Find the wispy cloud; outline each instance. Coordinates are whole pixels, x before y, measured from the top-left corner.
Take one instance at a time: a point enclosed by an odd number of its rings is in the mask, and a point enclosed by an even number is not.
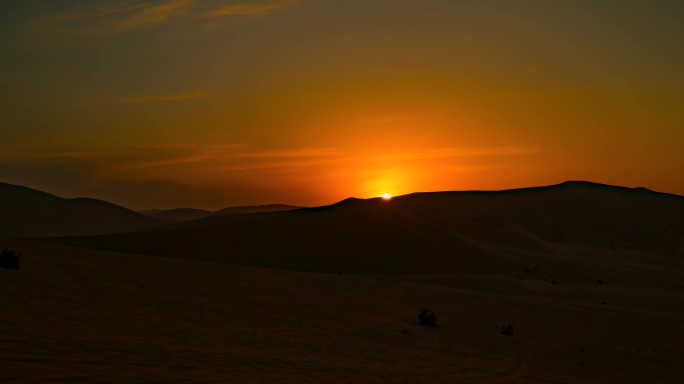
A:
[[[333,158],[340,156],[340,152],[333,148],[307,148],[287,150],[266,151],[250,150],[239,144],[221,144],[217,145],[198,145],[191,147],[187,147],[171,152],[165,151],[163,155],[128,162],[121,166],[126,169],[163,168],[165,167],[198,164],[205,170],[218,169],[220,170],[266,168],[282,167],[295,162],[318,162],[318,159]],[[145,147],[147,151],[156,149]]]
[[[89,97],[85,103],[88,104],[114,104],[137,103],[171,102],[179,101],[183,101],[208,98],[219,95],[218,93],[214,93],[206,90],[199,90],[195,91],[191,91],[169,94],[143,95],[104,96]]]
[[[325,157],[345,154],[341,150],[334,148],[304,148],[300,149],[285,150],[263,151],[242,152],[225,154],[225,157],[230,158],[248,159],[269,158],[302,158]]]
[[[304,0],[272,0],[270,1],[245,2],[223,6],[206,13],[205,16],[212,17],[222,17],[244,15],[259,15],[268,14],[280,11],[284,9],[294,7],[303,4]]]
[[[500,156],[508,156],[529,155],[542,152],[540,148],[536,146],[508,146],[506,147],[478,147],[456,148],[449,148],[429,149],[418,151],[413,151],[397,153],[391,153],[377,156],[377,158],[383,161],[397,161],[410,160],[433,159],[443,159],[465,157]]]
[[[370,169],[379,165],[393,164],[398,167],[410,165],[433,164],[433,160],[446,161],[466,158],[524,156],[542,152],[539,147],[507,147],[454,148],[426,149],[402,152],[390,152],[375,154],[329,147],[284,149],[280,150],[256,150],[240,145],[224,146],[202,145],[167,153],[163,157],[155,156],[121,164],[121,169],[160,172],[167,170],[179,171],[179,167],[190,170],[195,174],[212,174],[216,176],[228,177],[251,172],[261,175],[286,172],[309,171],[323,167],[338,169],[354,168],[359,164],[366,164]]]
[[[378,153],[333,147],[261,148],[238,142],[204,142],[168,142],[92,148],[75,146],[71,143],[34,145],[21,148],[0,145],[0,173],[5,181],[38,186],[51,186],[51,191],[70,191],[80,194],[90,190],[98,192],[91,195],[121,199],[127,195],[136,204],[147,204],[151,207],[159,203],[158,190],[163,190],[172,194],[167,203],[172,205],[197,193],[196,188],[217,192],[215,203],[199,199],[202,204],[224,204],[226,190],[234,191],[240,201],[250,200],[259,190],[272,199],[276,189],[281,195],[285,184],[292,187],[300,194],[296,187],[306,183],[313,185],[332,183],[344,183],[352,188],[356,185],[371,184],[358,190],[368,195],[377,193],[377,183],[390,182],[398,190],[416,188],[412,183],[419,174],[443,175],[455,172],[459,173],[494,169],[498,165],[479,159],[490,156],[500,159],[499,164],[507,164],[510,157],[530,155],[542,151],[535,147],[524,147],[419,148],[409,151],[393,151]]]
[[[539,147],[492,147],[470,148],[431,148],[409,151],[387,152],[378,154],[359,152],[330,147],[320,147],[265,150],[252,149],[240,143],[208,144],[190,144],[186,143],[136,146],[123,149],[77,150],[57,151],[32,156],[33,159],[48,160],[69,159],[75,161],[96,162],[108,164],[120,172],[133,170],[149,172],[157,172],[165,169],[179,171],[179,167],[212,173],[261,169],[306,168],[337,164],[365,163],[372,167],[378,164],[392,164],[399,166],[410,164],[419,164],[424,161],[495,156],[523,156],[542,152]]]
[[[32,22],[29,27],[35,30],[74,34],[115,34],[150,25],[160,24],[168,20],[172,17],[188,11],[194,0],[175,0],[155,1],[148,0],[144,1],[112,2],[94,5],[82,6],[46,16]]]
[[[149,24],[158,24],[165,21],[174,14],[181,12],[188,7],[192,0],[172,0],[165,3],[157,5],[152,5],[138,10],[132,15],[119,21],[118,26],[120,29],[125,30]]]
[[[113,35],[149,26],[160,25],[175,18],[190,20],[209,17],[216,18],[235,16],[263,15],[277,12],[289,8],[301,5],[308,0],[256,0],[252,1],[244,0],[240,2],[221,0],[208,1],[190,0],[134,0],[123,2],[110,1],[102,3],[84,5],[47,15],[29,23],[29,30],[36,32],[49,32],[79,36],[93,35]]]

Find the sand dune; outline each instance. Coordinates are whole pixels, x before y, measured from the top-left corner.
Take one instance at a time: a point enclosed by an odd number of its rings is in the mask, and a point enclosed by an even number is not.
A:
[[[246,206],[242,206],[228,207],[214,212],[214,215],[220,216],[240,214],[257,213],[287,211],[304,208],[306,207],[288,205],[282,204],[268,204],[264,205]]]
[[[247,267],[185,259],[174,259],[77,249],[55,244],[12,240],[10,245],[24,253],[21,271],[0,270],[0,382],[15,383],[84,382],[351,383],[623,383],[678,383],[684,375],[684,327],[684,290],[670,287],[632,288],[624,286],[589,284],[552,284],[543,281],[506,275],[464,275],[456,274],[387,276],[316,274]],[[438,312],[438,328],[419,327],[416,315],[425,306]],[[515,332],[512,337],[497,333],[503,323],[513,323]],[[639,284],[639,277],[632,274],[630,283]]]
[[[124,208],[101,200],[83,198],[73,199],[65,199],[33,189],[4,183],[0,183],[0,211],[3,215],[3,219],[0,223],[0,236],[36,237],[45,236],[64,236],[122,232],[158,226],[169,222],[147,217]]]
[[[192,221],[144,232],[80,237],[2,241],[22,254],[20,271],[0,270],[0,382],[262,382],[551,383],[680,383],[684,372],[684,252],[684,198],[640,189],[631,189],[581,182],[570,182],[554,186],[498,192],[461,192],[415,193],[387,201],[380,199],[349,199],[330,206],[289,211],[243,214]],[[424,306],[438,312],[438,328],[419,327],[416,315]],[[499,334],[502,324],[514,325],[513,337]]]
[[[177,209],[166,210],[162,210],[142,211],[141,213],[151,217],[172,221],[188,221],[195,220],[207,217],[212,215],[214,212],[206,210],[191,208],[175,208]]]
[[[138,253],[314,272],[342,273],[517,273],[526,269],[537,272],[549,280],[578,281],[594,278],[601,274],[613,277],[629,272],[631,265],[668,268],[681,267],[684,254],[684,198],[637,189],[630,189],[580,182],[571,182],[555,186],[498,192],[456,192],[420,193],[398,197],[390,201],[379,199],[349,199],[330,206],[269,214],[235,216],[212,222],[196,221],[174,229],[63,240],[68,244]]]
[[[243,216],[253,214],[265,214],[275,212],[281,212],[305,208],[303,207],[279,204],[270,204],[266,205],[246,206],[239,206],[229,207],[216,211],[212,211],[190,208],[180,208],[168,210],[153,210],[141,211],[142,214],[152,217],[175,222],[194,222],[189,226],[205,225],[209,225],[234,221],[232,216]]]

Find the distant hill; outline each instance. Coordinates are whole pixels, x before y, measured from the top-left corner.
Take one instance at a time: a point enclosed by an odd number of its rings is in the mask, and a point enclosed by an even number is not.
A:
[[[267,205],[245,206],[238,206],[225,208],[214,212],[214,215],[219,216],[241,214],[256,213],[271,212],[286,211],[300,209],[306,207],[288,205],[280,204],[269,204]]]
[[[213,211],[190,208],[180,208],[168,210],[148,210],[139,212],[142,214],[151,217],[165,220],[177,223],[167,226],[170,228],[203,225],[210,225],[223,224],[237,221],[250,220],[261,215],[300,209],[305,207],[277,204],[267,204],[269,205],[241,206],[228,207],[217,211]]]
[[[215,213],[211,211],[199,209],[189,208],[176,208],[178,209],[164,210],[157,210],[145,211],[139,212],[148,216],[164,220],[175,221],[187,221],[199,219],[210,216]]]
[[[0,183],[0,212],[2,216],[0,223],[0,236],[31,237],[62,236],[72,236],[124,232],[154,227],[167,223],[167,221],[147,217],[119,206],[100,200],[84,198],[70,199],[65,199],[40,191],[26,187],[4,183]]]
[[[279,204],[269,204],[271,205],[243,206],[229,207],[215,212],[208,216],[189,221],[184,221],[178,224],[171,225],[167,228],[182,228],[208,226],[224,225],[238,222],[260,220],[267,218],[281,216],[300,209],[305,209],[303,207]]]
[[[92,237],[65,241],[75,245],[159,255],[306,271],[368,273],[507,273],[525,268],[531,271],[543,270],[549,275],[579,278],[587,267],[606,269],[612,263],[639,263],[665,269],[672,260],[684,258],[684,197],[659,193],[641,188],[632,189],[585,182],[567,182],[559,185],[502,191],[481,191],[414,193],[387,201],[380,199],[350,199],[328,206],[274,213],[239,216],[224,222],[197,220],[179,228],[118,235]]]

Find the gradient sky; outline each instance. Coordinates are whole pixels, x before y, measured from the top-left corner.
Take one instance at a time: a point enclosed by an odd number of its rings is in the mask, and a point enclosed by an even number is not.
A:
[[[93,196],[135,209],[190,207],[217,209],[229,205],[279,203],[310,205],[329,204],[350,196],[363,197],[419,191],[514,188],[580,179],[684,194],[684,2],[657,0],[236,0],[2,0],[0,8],[0,181],[30,186],[66,197]]]

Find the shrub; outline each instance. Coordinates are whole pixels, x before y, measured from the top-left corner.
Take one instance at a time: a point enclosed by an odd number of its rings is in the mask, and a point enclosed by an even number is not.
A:
[[[437,317],[435,313],[427,309],[423,309],[419,314],[418,316],[420,323],[421,326],[431,327],[435,327],[437,326],[436,321],[437,321]]]
[[[6,247],[0,254],[0,268],[12,269],[17,270],[19,269],[19,262],[20,254],[18,254],[14,251]]]
[[[512,336],[513,334],[513,326],[510,324],[506,325],[503,325],[500,331],[501,334],[503,335]]]

